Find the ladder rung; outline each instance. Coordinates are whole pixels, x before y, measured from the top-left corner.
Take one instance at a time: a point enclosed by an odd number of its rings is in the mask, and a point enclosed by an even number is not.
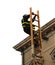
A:
[[[43,63],[37,62],[38,64],[42,64]]]
[[[37,50],[35,51],[41,52],[40,48],[39,50]]]
[[[37,27],[39,26],[32,24]]]
[[[44,58],[41,63],[40,59],[35,59],[38,60],[37,63],[43,65],[44,61]]]
[[[38,20],[34,20],[37,21],[38,23]]]
[[[35,36],[34,37],[35,40],[37,38],[39,41],[39,37]]]
[[[35,55],[37,56],[35,57],[42,58],[42,56]]]
[[[34,26],[39,27],[37,25]]]

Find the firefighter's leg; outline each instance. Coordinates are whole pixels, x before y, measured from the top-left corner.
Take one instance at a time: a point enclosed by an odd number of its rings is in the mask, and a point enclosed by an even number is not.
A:
[[[27,29],[25,26],[24,31],[24,32],[28,34]]]
[[[25,27],[24,30],[24,32],[30,35],[30,28],[29,27]]]
[[[27,27],[27,34],[31,35],[30,32],[30,27]]]

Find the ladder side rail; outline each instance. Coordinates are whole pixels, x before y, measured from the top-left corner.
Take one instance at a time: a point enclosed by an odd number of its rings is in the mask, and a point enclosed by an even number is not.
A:
[[[34,43],[33,36],[33,32],[32,21],[32,8],[30,8],[30,26],[31,38],[31,43],[32,53],[34,56]]]
[[[40,41],[40,46],[42,49],[42,37],[41,33],[40,22],[39,11],[37,11],[37,13],[38,17],[37,15],[38,21],[38,29]]]
[[[38,17],[37,15],[38,21],[38,29],[40,42],[39,41],[40,45],[40,49],[42,50],[42,37],[40,25],[40,21],[39,12],[38,10],[37,13]],[[41,62],[41,65],[44,65],[43,60],[44,59],[40,58]],[[42,56],[42,51],[40,52],[40,56]]]
[[[32,8],[30,8],[30,25],[31,37],[31,42],[32,54],[33,62],[32,61],[33,65],[37,65],[35,63],[35,57],[33,55],[35,54],[34,51],[34,43],[33,32],[32,20]]]

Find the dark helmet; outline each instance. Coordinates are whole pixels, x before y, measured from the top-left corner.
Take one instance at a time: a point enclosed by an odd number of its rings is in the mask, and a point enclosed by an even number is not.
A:
[[[28,15],[26,14],[24,14],[23,17],[24,18]]]

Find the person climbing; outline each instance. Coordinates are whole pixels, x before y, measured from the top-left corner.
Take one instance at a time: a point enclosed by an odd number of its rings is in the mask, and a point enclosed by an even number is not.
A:
[[[30,30],[30,21],[28,19],[30,18],[30,14],[27,14],[23,15],[23,17],[21,21],[22,23],[22,25],[24,32],[30,35],[31,35]],[[35,16],[32,18],[32,22],[34,22],[36,17],[36,15],[34,15],[33,11],[32,14],[33,15]],[[35,26],[36,25],[31,25],[33,26],[33,32],[34,34]]]

